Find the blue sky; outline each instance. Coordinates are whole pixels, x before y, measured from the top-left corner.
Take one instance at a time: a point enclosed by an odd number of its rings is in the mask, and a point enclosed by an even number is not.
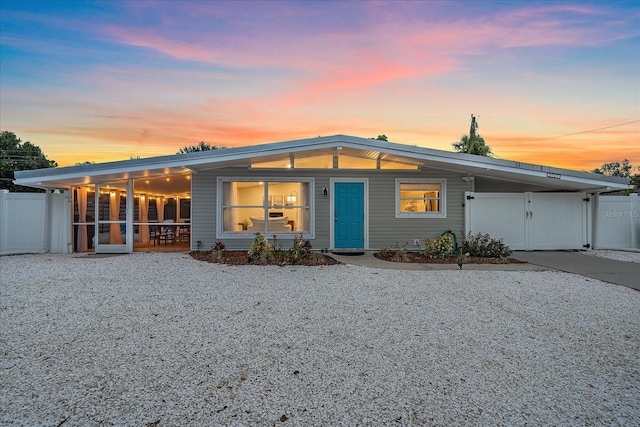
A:
[[[202,140],[212,144],[238,146],[340,133],[364,137],[386,134],[394,142],[451,150],[451,143],[468,131],[471,112],[477,115],[481,134],[500,158],[588,170],[607,162],[627,158],[640,166],[640,5],[636,2],[415,2],[283,2],[25,1],[2,0],[0,8],[0,127],[40,146],[48,157],[64,166],[84,161],[103,161],[170,154]]]

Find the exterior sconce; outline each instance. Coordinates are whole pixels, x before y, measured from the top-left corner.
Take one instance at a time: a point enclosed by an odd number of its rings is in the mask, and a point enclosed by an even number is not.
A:
[[[462,176],[462,180],[466,183],[468,184],[471,183],[474,179],[474,177],[472,176],[464,176],[463,178]]]
[[[325,197],[326,196],[329,194],[328,189],[327,187],[324,187],[322,191],[322,193]]]

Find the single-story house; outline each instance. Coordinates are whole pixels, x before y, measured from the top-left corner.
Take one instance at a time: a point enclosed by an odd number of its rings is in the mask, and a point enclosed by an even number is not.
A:
[[[417,240],[436,237],[449,230],[461,239],[469,233],[488,232],[492,237],[501,238],[515,250],[556,249],[580,249],[592,247],[599,194],[629,188],[626,179],[583,172],[342,135],[337,135],[259,145],[87,165],[16,172],[15,184],[61,191],[67,195],[69,251],[134,252],[139,245],[174,244],[181,242],[192,250],[210,248],[218,241],[223,241],[228,249],[248,249],[258,231],[287,247],[287,240],[300,235],[311,241],[314,249],[343,250],[374,250],[407,244],[411,250]]]

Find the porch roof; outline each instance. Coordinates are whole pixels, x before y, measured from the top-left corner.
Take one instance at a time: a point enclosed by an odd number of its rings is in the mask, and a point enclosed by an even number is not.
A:
[[[227,167],[249,167],[251,163],[308,157],[312,155],[336,154],[375,159],[380,158],[390,161],[415,165],[424,168],[431,168],[458,172],[470,176],[533,184],[559,190],[605,192],[629,188],[628,179],[539,165],[446,151],[344,135],[336,135],[242,147],[103,163],[23,171],[17,171],[14,182],[19,185],[50,189],[61,189],[90,184],[115,182],[132,178],[150,178],[169,175],[193,173],[203,170]]]

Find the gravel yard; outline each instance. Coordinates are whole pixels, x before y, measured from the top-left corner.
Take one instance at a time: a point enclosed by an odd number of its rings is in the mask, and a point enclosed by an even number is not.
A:
[[[0,257],[0,425],[88,426],[105,425],[173,426],[192,425],[568,425],[639,425],[640,417],[640,292],[571,274],[546,271],[406,271],[347,266],[303,267],[227,266],[196,261],[184,253],[139,253],[119,256],[35,255]]]

